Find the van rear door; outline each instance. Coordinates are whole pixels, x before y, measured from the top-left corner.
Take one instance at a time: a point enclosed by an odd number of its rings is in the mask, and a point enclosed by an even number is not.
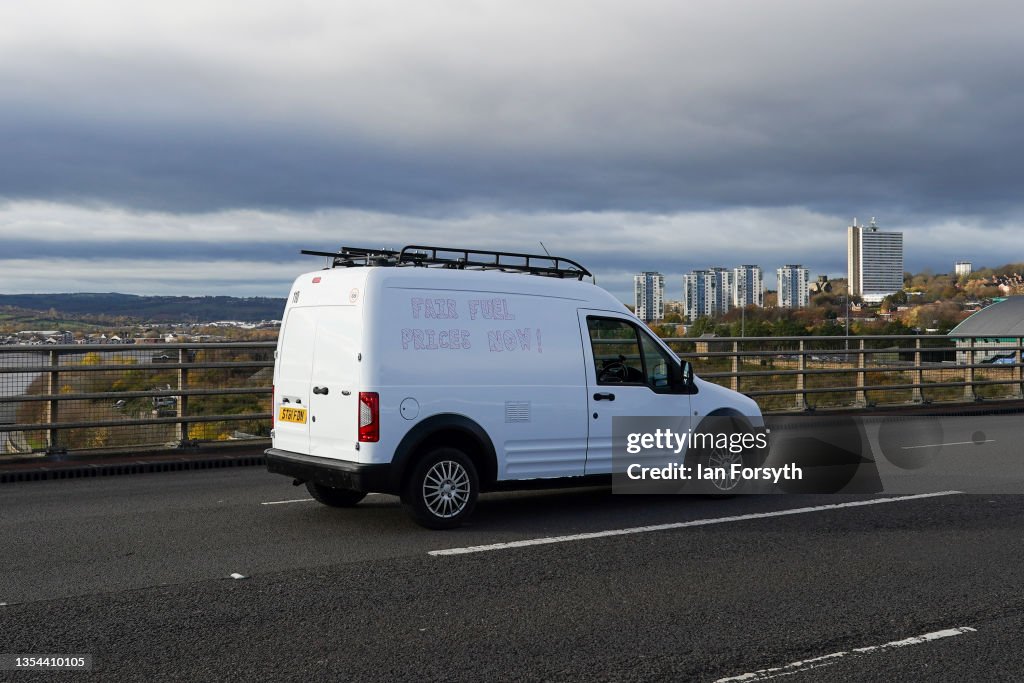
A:
[[[310,381],[313,363],[313,353],[316,330],[316,320],[315,309],[296,307],[289,310],[283,324],[278,350],[275,384],[275,433],[274,446],[283,450],[305,454],[309,453],[309,413]]]
[[[316,311],[317,322],[311,374],[309,440],[309,455],[358,461],[356,445],[358,439],[359,363],[358,359],[361,327],[361,307],[351,305],[316,306],[310,309]]]

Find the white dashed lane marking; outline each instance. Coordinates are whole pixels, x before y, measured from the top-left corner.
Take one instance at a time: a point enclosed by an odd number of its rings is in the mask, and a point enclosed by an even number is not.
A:
[[[304,498],[302,499],[296,499],[276,501],[261,502],[260,505],[274,505],[294,503],[314,502],[314,498]],[[366,497],[381,495],[376,493],[368,493]]]
[[[925,634],[874,646],[863,647],[829,654],[806,660],[797,661],[777,667],[773,667],[729,677],[719,679],[714,683],[746,683],[790,675],[834,664],[847,658],[863,656],[966,634],[978,630],[971,627],[958,627]]]
[[[905,450],[925,448],[933,448],[946,446],[967,445],[979,445],[985,443],[992,443],[996,441],[993,439],[984,439],[986,440],[958,442],[952,442],[936,444],[932,444],[908,446],[902,446],[901,449]]]
[[[818,512],[840,509],[893,503],[960,494],[959,490],[938,492],[858,501],[757,513],[663,524],[540,538],[473,546],[442,549],[429,551],[428,554],[434,556],[457,555],[568,542],[686,528]]]

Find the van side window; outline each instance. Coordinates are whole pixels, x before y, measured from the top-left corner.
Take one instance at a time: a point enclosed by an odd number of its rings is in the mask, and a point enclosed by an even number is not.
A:
[[[636,328],[628,322],[618,319],[587,317],[587,323],[591,341],[597,380],[598,384],[646,384],[639,340]]]
[[[676,363],[648,334],[641,330],[639,334],[641,341],[647,384],[656,391],[665,391],[671,389],[669,371],[670,364]]]

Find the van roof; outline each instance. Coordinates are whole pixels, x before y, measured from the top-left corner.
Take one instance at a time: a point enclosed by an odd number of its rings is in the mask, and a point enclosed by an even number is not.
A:
[[[338,267],[303,273],[294,281],[287,306],[312,306],[343,302],[359,305],[369,293],[393,288],[404,289],[460,291],[470,293],[512,294],[554,299],[572,300],[585,307],[614,311],[628,311],[624,304],[604,289],[590,282],[567,278],[531,276],[527,274],[497,270],[412,267]],[[301,296],[296,296],[301,288]]]

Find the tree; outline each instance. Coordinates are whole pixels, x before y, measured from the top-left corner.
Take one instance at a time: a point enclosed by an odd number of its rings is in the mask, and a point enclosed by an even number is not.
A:
[[[687,328],[686,337],[698,337],[706,333],[714,333],[715,323],[708,316],[702,316],[696,320],[690,325]]]

